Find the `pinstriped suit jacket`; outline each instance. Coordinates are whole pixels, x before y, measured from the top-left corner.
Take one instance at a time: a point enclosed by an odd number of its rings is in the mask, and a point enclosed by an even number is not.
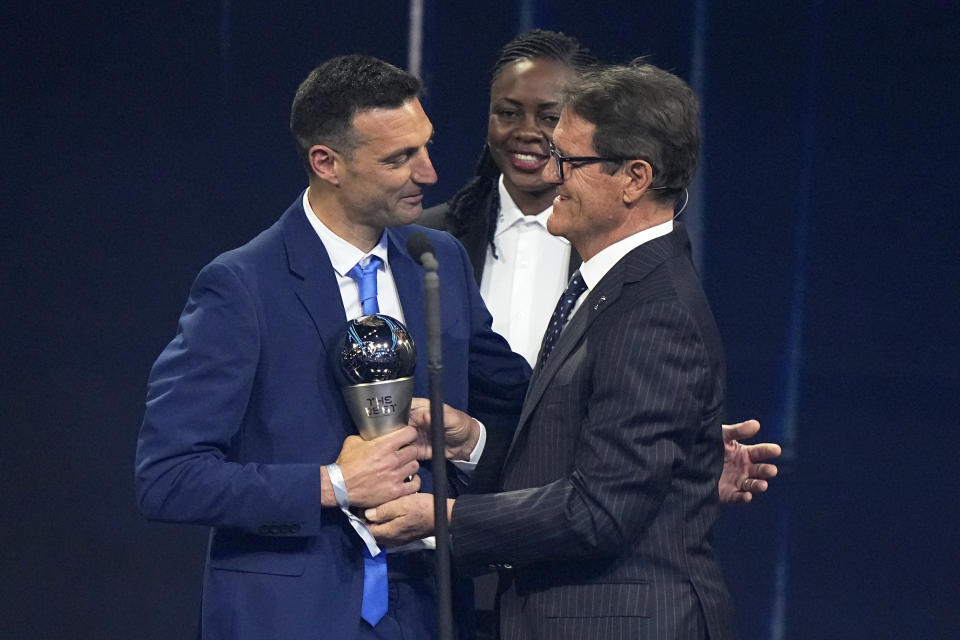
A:
[[[673,232],[630,251],[595,287],[563,333],[547,363],[534,374],[512,445],[503,463],[499,493],[459,497],[450,524],[457,567],[469,572],[485,570],[491,565],[507,568],[513,583],[501,598],[501,634],[507,639],[618,638],[732,638],[732,608],[709,538],[717,513],[717,483],[722,467],[721,417],[724,391],[724,363],[720,336],[689,256],[689,244],[681,224]]]

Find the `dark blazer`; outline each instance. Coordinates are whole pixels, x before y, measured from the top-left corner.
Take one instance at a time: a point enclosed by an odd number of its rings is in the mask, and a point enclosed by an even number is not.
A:
[[[506,569],[514,584],[501,598],[501,633],[506,639],[619,638],[728,638],[732,636],[731,604],[708,537],[717,514],[717,483],[722,467],[721,418],[725,378],[721,340],[689,255],[689,244],[679,223],[674,232],[637,247],[614,266],[589,295],[571,321],[542,370],[535,371],[513,442],[503,464],[500,494],[459,496],[455,504],[451,525],[454,555],[459,569],[476,573],[495,565]]]
[[[328,348],[347,323],[336,279],[324,246],[307,220],[299,197],[276,223],[246,245],[221,255],[199,273],[180,319],[176,336],[157,359],[149,378],[146,409],[137,448],[135,481],[141,511],[150,519],[212,526],[204,579],[201,625],[203,638],[354,638],[361,626],[362,561],[360,540],[338,509],[320,508],[320,466],[334,461],[346,436],[356,433],[329,364]],[[490,327],[490,317],[481,300],[463,248],[447,234],[426,230],[435,248],[443,280],[444,387],[447,403],[478,415],[493,428],[514,428],[530,369]],[[428,395],[422,270],[406,251],[406,236],[421,227],[411,226],[387,229],[389,259],[408,326],[418,348],[414,393]]]

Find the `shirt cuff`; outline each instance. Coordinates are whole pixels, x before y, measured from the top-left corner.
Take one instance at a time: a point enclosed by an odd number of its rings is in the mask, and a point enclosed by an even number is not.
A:
[[[462,473],[470,477],[474,471],[485,447],[486,441],[486,429],[482,422],[475,419],[479,427],[480,431],[478,440],[468,460],[451,460],[450,462]]]

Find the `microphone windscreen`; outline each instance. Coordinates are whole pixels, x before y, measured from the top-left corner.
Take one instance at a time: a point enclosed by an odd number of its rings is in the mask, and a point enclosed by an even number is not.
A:
[[[422,264],[422,258],[425,253],[434,253],[434,249],[432,244],[428,237],[423,232],[415,232],[408,237],[407,244],[407,249],[410,254],[418,263]]]

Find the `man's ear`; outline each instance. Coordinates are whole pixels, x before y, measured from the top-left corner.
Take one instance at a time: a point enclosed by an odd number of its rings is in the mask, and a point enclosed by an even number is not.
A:
[[[342,160],[333,149],[325,145],[313,145],[308,152],[309,164],[313,175],[319,179],[327,182],[333,185],[339,185],[339,173],[343,168]]]
[[[623,191],[623,202],[629,205],[634,204],[649,190],[653,180],[653,170],[651,165],[647,161],[638,159],[628,161],[624,169],[624,174],[628,180]]]

